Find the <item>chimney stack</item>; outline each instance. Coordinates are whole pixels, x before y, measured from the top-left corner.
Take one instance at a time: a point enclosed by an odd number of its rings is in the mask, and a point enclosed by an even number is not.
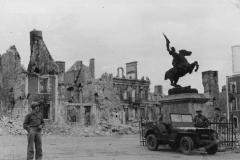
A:
[[[215,99],[218,99],[219,98],[219,94],[218,77],[218,71],[210,71],[212,70],[208,71],[202,72],[202,82],[204,89],[204,95],[208,98],[213,99],[215,96]]]
[[[162,89],[163,89],[162,85],[157,85],[155,86],[154,87],[154,94],[159,95],[161,95],[163,93]]]
[[[92,78],[95,79],[95,60],[93,57],[91,60],[90,58],[89,67],[90,73]]]
[[[55,63],[57,64],[58,68],[58,74],[59,74],[65,73],[65,62],[63,61],[56,61]]]
[[[137,79],[137,61],[132,62],[126,63],[126,78],[131,79]]]

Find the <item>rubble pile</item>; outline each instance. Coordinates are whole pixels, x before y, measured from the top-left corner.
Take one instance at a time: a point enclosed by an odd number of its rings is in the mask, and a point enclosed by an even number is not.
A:
[[[86,126],[78,125],[80,126],[62,125],[63,126],[55,125],[46,125],[43,129],[42,133],[44,134],[42,135],[54,135],[69,136],[73,135],[74,136],[83,136],[87,137],[98,136],[104,136],[118,134],[124,135],[131,134],[139,134],[138,121],[134,121],[136,122],[131,122],[131,124],[122,124],[118,126],[115,126],[107,123],[93,126]],[[26,135],[27,133],[28,132],[23,129],[23,122],[22,122],[17,119],[12,118],[4,116],[3,116],[1,117],[0,118],[0,135]]]
[[[10,118],[10,117],[3,116],[1,117],[0,118],[0,135],[25,135],[27,133],[23,128],[23,123],[21,122],[17,119]]]
[[[87,137],[98,136],[104,136],[116,134],[125,134],[123,135],[130,134],[137,134],[139,133],[138,122],[136,123],[132,123],[135,125],[121,125],[117,127],[109,124],[92,126],[75,126],[65,125],[61,126],[53,125],[46,125],[43,129],[43,134],[46,135],[54,135],[69,136],[73,135],[74,136],[83,136]]]

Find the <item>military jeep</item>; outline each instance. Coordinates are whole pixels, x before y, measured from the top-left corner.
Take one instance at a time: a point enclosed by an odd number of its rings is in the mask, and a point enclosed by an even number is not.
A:
[[[218,136],[217,132],[212,129],[206,128],[199,128],[194,126],[193,118],[191,114],[179,114],[174,113],[167,115],[169,119],[168,123],[164,123],[163,121],[149,122],[142,124],[143,130],[143,134],[146,139],[146,144],[149,150],[154,151],[158,149],[159,145],[164,145],[168,144],[171,149],[176,150],[180,148],[183,154],[190,154],[195,149],[204,148],[208,154],[215,154],[218,150]]]

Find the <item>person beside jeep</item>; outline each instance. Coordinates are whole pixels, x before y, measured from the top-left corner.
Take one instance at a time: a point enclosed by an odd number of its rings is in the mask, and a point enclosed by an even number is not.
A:
[[[196,127],[205,128],[209,126],[209,122],[208,118],[206,118],[203,114],[202,116],[202,111],[203,110],[200,109],[196,110],[197,115],[195,116],[193,120],[195,128]]]
[[[214,109],[214,114],[213,123],[220,123],[218,124],[218,128],[221,127],[219,128],[223,127],[221,128],[228,127],[226,126],[227,120],[227,118],[223,115],[221,113],[221,109],[217,107],[215,108]]]

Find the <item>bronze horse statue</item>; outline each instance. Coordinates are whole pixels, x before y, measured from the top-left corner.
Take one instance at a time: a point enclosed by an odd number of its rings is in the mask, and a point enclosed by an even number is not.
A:
[[[186,59],[185,56],[187,56],[191,55],[191,52],[184,50],[180,50],[178,55],[179,57],[178,59],[180,63],[167,71],[165,74],[165,80],[169,79],[171,83],[172,86],[177,87],[181,87],[181,86],[177,84],[179,78],[184,76],[188,73],[191,74],[195,67],[195,73],[198,70],[199,66],[197,61],[196,61],[193,63],[189,64]],[[184,60],[182,61],[180,61],[180,60]]]
[[[173,68],[169,69],[165,74],[165,80],[169,79],[171,83],[172,86],[177,87],[181,87],[181,86],[177,84],[179,78],[185,76],[188,72],[190,75],[195,67],[196,67],[195,72],[198,70],[199,66],[197,61],[194,61],[196,62],[190,64],[187,60],[185,56],[191,56],[192,52],[190,51],[184,50],[180,50],[178,54],[173,46],[170,49],[170,42],[168,38],[163,34],[166,40],[166,44],[167,50],[172,57],[173,57],[173,61],[172,62]],[[190,87],[189,85],[188,87]]]

